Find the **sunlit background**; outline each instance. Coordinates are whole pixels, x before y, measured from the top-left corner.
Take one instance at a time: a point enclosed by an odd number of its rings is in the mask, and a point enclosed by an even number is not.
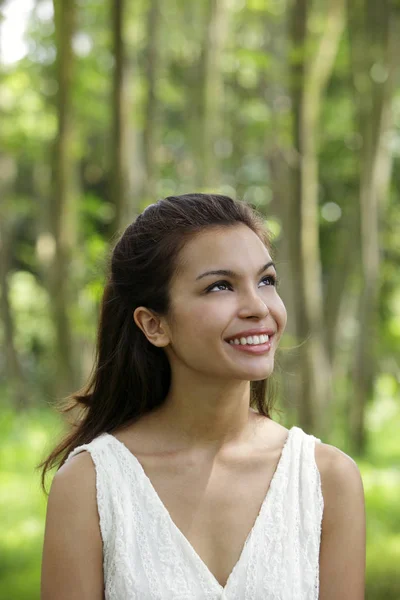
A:
[[[224,193],[254,205],[264,216],[273,238],[281,294],[288,311],[288,324],[274,375],[279,420],[289,428],[293,423],[353,456],[362,471],[367,505],[367,600],[400,600],[400,138],[400,7],[396,0],[234,0],[0,0],[0,389],[0,600],[39,600],[40,570],[46,502],[35,466],[54,447],[66,425],[53,409],[57,400],[77,390],[84,383],[92,365],[98,310],[108,253],[116,237],[148,204],[168,195],[196,191]]]
[[[11,65],[17,61],[25,57],[28,51],[28,46],[25,38],[25,34],[30,14],[34,6],[34,0],[19,0],[19,1],[6,3],[3,8],[3,18],[0,43],[1,57],[2,64],[7,65]],[[45,10],[47,10],[48,17],[51,18],[53,13],[52,2],[47,2]]]

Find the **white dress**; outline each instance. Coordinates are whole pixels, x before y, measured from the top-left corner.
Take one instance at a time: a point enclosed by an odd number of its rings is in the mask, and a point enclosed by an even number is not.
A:
[[[315,443],[322,441],[305,433],[301,428],[294,426],[290,430],[269,488],[257,517],[243,547],[241,555],[223,588],[173,521],[140,463],[124,444],[111,434],[103,433],[89,443],[77,447],[69,454],[68,459],[83,450],[89,451],[96,469],[96,492],[103,548],[104,590],[106,600],[318,600],[319,586],[319,554],[323,507],[320,476],[315,460]]]

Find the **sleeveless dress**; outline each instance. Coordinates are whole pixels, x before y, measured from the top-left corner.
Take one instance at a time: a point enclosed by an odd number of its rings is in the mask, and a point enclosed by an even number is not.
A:
[[[106,600],[319,600],[319,554],[323,507],[320,475],[315,460],[315,443],[322,441],[295,426],[290,429],[271,483],[254,524],[244,544],[241,555],[223,588],[173,521],[140,463],[125,445],[111,434],[103,433],[90,442],[74,449],[67,459],[84,450],[90,452],[96,471],[96,492],[103,552],[104,592]]]

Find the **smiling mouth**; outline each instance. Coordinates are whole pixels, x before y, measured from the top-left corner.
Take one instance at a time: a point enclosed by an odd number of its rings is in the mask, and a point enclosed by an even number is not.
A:
[[[269,353],[272,349],[273,345],[272,343],[272,339],[274,336],[273,334],[266,342],[260,343],[252,343],[254,344],[246,343],[245,344],[239,343],[231,343],[227,340],[226,342],[233,350],[247,354],[252,355],[265,355]]]
[[[230,345],[245,347],[259,347],[268,345],[271,341],[275,334],[270,335],[252,336],[238,338],[233,339],[235,340],[224,340]]]

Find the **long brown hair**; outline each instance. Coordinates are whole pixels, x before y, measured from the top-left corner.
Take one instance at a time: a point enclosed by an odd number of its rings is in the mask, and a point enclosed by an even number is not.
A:
[[[103,432],[110,432],[128,421],[135,421],[163,403],[170,387],[170,367],[164,349],[153,346],[134,322],[133,313],[136,307],[145,306],[160,315],[168,315],[170,308],[169,283],[179,264],[179,253],[191,236],[211,227],[229,227],[244,223],[257,234],[271,254],[272,243],[263,218],[256,210],[243,202],[237,202],[226,196],[195,193],[168,197],[148,206],[124,232],[112,251],[109,272],[101,304],[95,360],[91,376],[84,388],[68,397],[66,406],[57,408],[59,412],[65,413],[78,408],[79,416],[71,429],[45,460],[36,467],[42,470],[42,486],[45,492],[46,472],[55,466],[61,467],[73,449],[92,440]],[[269,379],[251,382],[250,406],[270,418],[274,399],[270,392]]]

